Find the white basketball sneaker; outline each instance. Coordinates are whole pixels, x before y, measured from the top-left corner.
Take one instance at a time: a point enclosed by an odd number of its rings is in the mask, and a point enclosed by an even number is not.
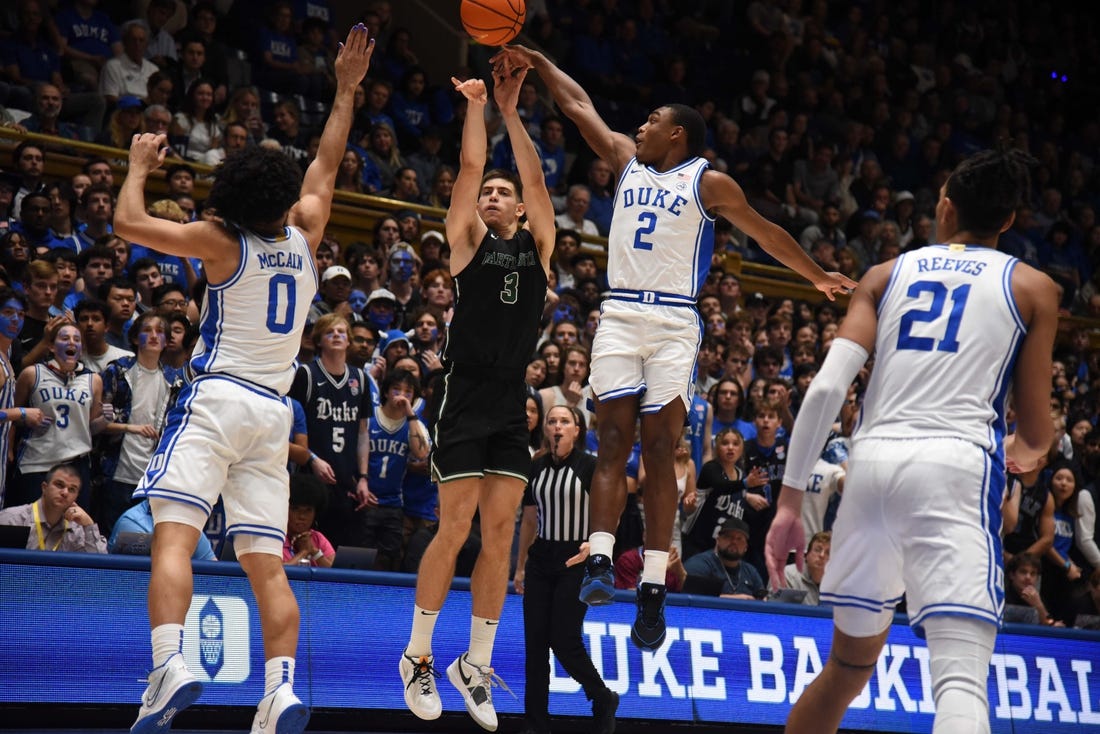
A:
[[[142,696],[138,718],[131,728],[131,734],[155,734],[169,730],[174,716],[198,699],[202,691],[202,685],[189,671],[182,655],[176,652],[165,663],[151,671],[147,679],[148,685]]]
[[[433,666],[434,656],[423,656],[415,659],[403,653],[399,665],[401,678],[404,685],[404,697],[409,710],[423,720],[433,720],[439,718],[442,712],[441,700],[434,680],[438,675]]]
[[[464,653],[447,668],[447,674],[450,681],[462,695],[468,712],[477,724],[488,731],[496,731],[498,724],[497,714],[493,705],[491,687],[499,686],[510,692],[510,690],[500,677],[496,675],[490,666],[476,666],[469,663]]]
[[[289,683],[282,683],[273,693],[266,696],[260,701],[251,729],[251,734],[301,734],[310,718],[309,709],[298,699]]]

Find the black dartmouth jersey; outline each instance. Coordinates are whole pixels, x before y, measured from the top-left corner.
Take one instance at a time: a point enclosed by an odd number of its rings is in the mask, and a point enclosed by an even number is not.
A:
[[[512,239],[503,239],[490,231],[485,235],[474,258],[455,278],[456,302],[443,356],[454,364],[516,371],[521,377],[527,361],[534,351],[546,293],[547,281],[534,238],[528,230],[520,229]]]

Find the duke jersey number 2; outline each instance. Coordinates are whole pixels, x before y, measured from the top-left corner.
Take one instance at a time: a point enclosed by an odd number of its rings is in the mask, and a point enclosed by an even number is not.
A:
[[[660,172],[632,158],[623,171],[615,194],[613,218],[608,238],[607,280],[611,288],[681,296],[694,301],[709,269],[713,250],[713,218],[704,210],[700,192],[700,181],[709,164],[704,158],[692,158],[667,171]]]

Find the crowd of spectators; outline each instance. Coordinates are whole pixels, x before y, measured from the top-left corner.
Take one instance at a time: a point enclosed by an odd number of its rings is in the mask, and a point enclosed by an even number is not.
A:
[[[1061,286],[1063,314],[1100,318],[1100,118],[1095,107],[1100,53],[1095,13],[1019,3],[755,0],[749,3],[588,0],[529,1],[526,33],[584,85],[612,127],[630,134],[652,107],[675,101],[696,107],[707,122],[707,159],[737,180],[753,206],[789,231],[821,266],[858,278],[868,266],[935,241],[935,204],[946,175],[965,156],[992,145],[1014,145],[1037,158],[1031,191],[1000,247],[1050,274]],[[79,406],[90,451],[51,457],[81,479],[80,504],[106,537],[124,510],[133,522],[148,520],[123,500],[142,456],[150,452],[196,333],[204,283],[199,262],[159,254],[154,243],[129,243],[111,233],[116,182],[110,160],[89,157],[80,173],[59,181],[44,175],[49,157],[73,139],[125,149],[134,131],[164,132],[172,151],[166,171],[169,193],[150,210],[178,222],[218,216],[195,197],[196,163],[215,165],[234,151],[270,145],[308,166],[333,87],[334,17],[326,0],[210,2],[77,0],[56,9],[41,0],[19,0],[0,14],[0,117],[5,126],[55,137],[56,144],[24,141],[14,148],[0,180],[0,285],[13,289],[0,314],[22,303],[23,327],[12,341],[9,381],[33,381],[45,369],[73,381],[85,370],[98,376],[98,396]],[[719,220],[714,261],[698,297],[705,328],[690,424],[676,474],[683,480],[682,519],[669,585],[682,589],[717,578],[716,594],[763,598],[769,582],[761,551],[782,478],[785,441],[804,395],[844,316],[842,307],[742,292],[733,262],[770,262],[759,246]],[[403,399],[429,421],[454,291],[447,244],[431,215],[409,207],[377,220],[360,241],[327,237],[316,255],[322,282],[299,357],[363,373],[349,428],[369,429],[383,395]],[[1060,431],[1046,468],[1008,482],[1004,531],[1010,602],[1034,608],[1041,622],[1073,624],[1076,613],[1095,613],[1100,584],[1095,507],[1100,499],[1100,358],[1087,327],[1077,327],[1055,356],[1050,413]],[[532,451],[539,449],[539,419],[553,404],[577,407],[588,422],[588,450],[597,451],[587,382],[590,348],[606,283],[590,242],[608,232],[616,180],[529,78],[519,108],[538,149],[559,216],[554,264],[540,345],[527,370]],[[336,185],[340,190],[444,209],[449,205],[465,105],[446,80],[429,78],[416,28],[397,25],[389,1],[374,0],[359,18],[378,42],[369,77],[357,91],[355,121]],[[331,565],[333,544],[380,546],[378,568],[413,571],[434,530],[435,495],[423,457],[410,457],[395,496],[348,515],[334,512],[324,493],[296,479],[287,561]],[[808,491],[809,567],[786,575],[812,604],[828,555],[829,529],[843,490],[845,449],[867,374],[853,387]],[[291,437],[293,470],[331,485],[382,487],[386,466],[340,468],[337,455],[356,441],[309,435],[302,420]],[[67,418],[26,389],[8,414],[20,445],[56,438]],[[626,572],[643,541],[644,468],[635,459],[626,467],[631,493],[616,547]],[[6,483],[7,502],[32,500],[47,467],[16,464]],[[488,106],[492,163],[514,167],[499,116]],[[459,77],[485,69],[486,50],[475,48]],[[344,330],[342,356],[322,338]],[[209,529],[215,555],[222,540],[216,514]],[[80,367],[64,367],[77,343]]]

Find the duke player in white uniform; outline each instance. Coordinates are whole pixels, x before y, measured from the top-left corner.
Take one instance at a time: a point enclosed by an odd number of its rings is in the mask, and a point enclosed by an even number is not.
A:
[[[129,173],[120,193],[114,224],[116,232],[130,241],[146,242],[171,255],[201,257],[209,282],[201,314],[201,338],[189,365],[195,377],[171,411],[161,441],[134,496],[149,497],[155,524],[149,599],[154,668],[132,733],[147,734],[168,729],[174,714],[197,699],[202,686],[187,669],[182,653],[183,625],[192,595],[190,558],[213,505],[222,495],[228,532],[257,599],[264,633],[265,691],[252,725],[252,733],[296,734],[305,727],[310,713],[293,693],[294,659],[298,639],[299,611],[282,566],[282,547],[286,528],[289,493],[286,465],[292,413],[284,397],[292,382],[303,326],[318,285],[314,256],[329,217],[335,178],[350,128],[354,89],[364,78],[374,46],[362,24],[352,28],[336,59],[337,90],[316,158],[302,179],[294,163],[278,151],[251,149],[229,156],[217,171],[208,201],[226,221],[180,224],[147,216],[143,191],[150,173],[162,164],[167,151],[165,135],[138,134],[131,144]]]
[[[1016,204],[1029,191],[1028,158],[1019,152],[986,151],[960,163],[941,190],[936,210],[938,235],[948,244],[927,246],[871,269],[861,282],[823,366],[812,383],[795,424],[777,513],[767,540],[769,571],[780,580],[789,551],[804,548],[799,509],[808,475],[852,381],[872,351],[876,360],[853,438],[844,497],[833,530],[831,558],[821,585],[821,599],[834,607],[834,637],[829,661],[812,685],[803,692],[788,718],[787,732],[835,732],[848,705],[868,682],[887,636],[896,602],[906,593],[911,625],[928,640],[935,707],[934,734],[989,732],[987,673],[1004,601],[1000,515],[1007,463],[1015,471],[1029,471],[1050,448],[1053,434],[1048,408],[1051,357],[1057,325],[1057,294],[1049,277],[995,249],[999,234],[1012,226]],[[1017,418],[1014,435],[1006,439],[1006,405],[1010,393]]]
[[[674,455],[692,399],[695,364],[703,328],[694,303],[711,264],[714,218],[722,215],[829,296],[856,283],[836,273],[825,273],[787,233],[752,210],[739,186],[729,176],[710,169],[701,155],[706,127],[700,115],[688,106],[672,105],[655,108],[633,138],[611,131],[596,112],[585,90],[540,54],[521,47],[510,47],[499,54],[514,66],[533,67],[544,80],[562,111],[573,120],[592,149],[619,175],[608,245],[608,278],[612,297],[605,302],[593,346],[591,384],[596,397],[599,439],[598,465],[592,484],[591,531],[586,575],[580,598],[590,604],[610,603],[614,593],[611,558],[616,528],[626,501],[626,483],[623,470],[633,442],[635,424],[641,414],[642,455],[647,472],[645,563],[638,595],[638,615],[631,637],[639,647],[657,649],[665,637],[663,610],[667,555],[678,510]]]

